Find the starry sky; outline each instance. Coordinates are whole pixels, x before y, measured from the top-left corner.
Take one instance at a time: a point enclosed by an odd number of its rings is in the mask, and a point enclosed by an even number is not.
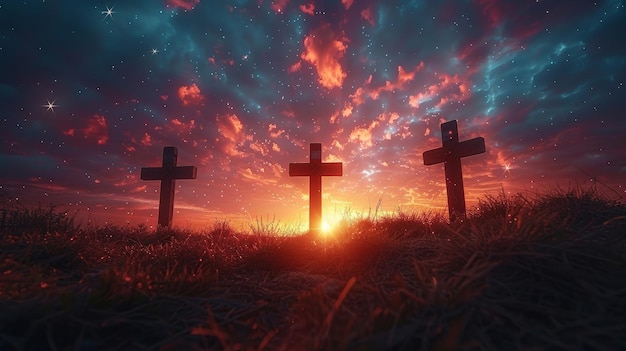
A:
[[[160,166],[164,145],[179,148],[178,165],[198,167],[197,180],[177,180],[174,225],[199,229],[224,220],[243,227],[260,219],[288,226],[308,225],[308,180],[304,177],[289,177],[289,162],[308,162],[310,142],[321,142],[324,162],[343,162],[343,176],[323,178],[324,216],[329,223],[342,216],[374,212],[378,203],[380,213],[445,210],[446,198],[443,164],[423,166],[422,152],[441,147],[440,123],[458,119],[460,140],[485,137],[487,152],[462,159],[468,209],[484,196],[505,193],[539,193],[557,186],[592,185],[618,199],[626,196],[626,44],[626,14],[623,1],[509,0],[438,1],[326,0],[141,0],[127,1],[13,0],[0,2],[0,187],[3,202],[28,206],[53,204],[75,214],[83,225],[156,225],[159,182],[140,180],[140,168]]]

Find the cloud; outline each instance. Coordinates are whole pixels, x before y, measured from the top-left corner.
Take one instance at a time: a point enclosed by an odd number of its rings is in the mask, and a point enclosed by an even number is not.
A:
[[[286,131],[283,129],[278,129],[276,124],[269,124],[268,128],[268,132],[269,132],[271,138],[278,138],[283,135]]]
[[[271,6],[272,10],[277,13],[283,13],[288,4],[290,0],[273,0]]]
[[[108,140],[108,132],[107,125],[105,117],[97,114],[95,114],[92,118],[88,120],[88,127],[83,130],[85,138],[90,139],[95,139],[99,145],[105,144]]]
[[[251,142],[249,148],[250,146],[250,149],[258,153],[262,156],[267,156],[267,155],[269,151],[269,146],[257,140]]]
[[[178,96],[185,107],[186,106],[193,105],[197,105],[197,106],[201,105],[204,99],[199,88],[194,82],[193,84],[186,86],[182,86],[178,88]]]
[[[425,91],[409,96],[409,105],[418,109],[423,102],[434,100],[435,101],[435,108],[440,109],[448,102],[454,100],[461,101],[469,98],[470,92],[468,87],[472,84],[467,79],[458,75],[450,75],[443,73],[439,75],[439,82],[431,85]]]
[[[400,117],[398,113],[394,112],[393,112],[389,114],[389,119],[388,123],[391,124],[392,124],[397,121]]]
[[[151,146],[152,144],[152,139],[151,135],[146,132],[143,135],[140,140],[138,140],[129,133],[126,135],[130,136],[131,142],[136,145],[142,145],[146,147]],[[133,152],[137,149],[133,146],[124,144],[125,149],[130,152]]]
[[[191,132],[192,130],[196,128],[195,120],[191,120],[187,123],[183,122],[176,118],[171,121],[171,123],[169,126],[170,129],[175,131],[179,134],[187,134]]]
[[[359,87],[354,93],[349,96],[354,104],[357,106],[364,103],[367,96],[368,97],[373,100],[377,100],[382,92],[388,92],[394,93],[398,90],[403,90],[408,83],[414,80],[416,74],[424,69],[424,63],[423,61],[411,71],[407,71],[400,65],[397,69],[398,73],[396,81],[386,81],[385,84],[377,87],[370,87],[372,76],[370,75],[366,82],[364,87]]]
[[[182,8],[186,10],[191,10],[201,1],[199,0],[166,0],[166,7]]]
[[[315,7],[314,3],[310,3],[308,4],[303,4],[299,6],[302,12],[303,12],[310,15],[314,15]]]
[[[319,77],[318,80],[321,85],[326,88],[330,88],[339,87],[343,84],[346,74],[339,61],[345,53],[347,48],[343,40],[338,38],[332,30],[329,24],[325,24],[305,37],[304,42],[305,51],[300,55],[302,59],[310,63],[315,67]]]
[[[103,145],[107,143],[108,139],[108,131],[106,119],[103,115],[94,114],[87,122],[87,127],[82,129],[81,128],[78,132],[75,128],[71,128],[62,132],[62,134],[74,137],[78,133],[82,134],[85,139],[92,139],[96,141],[98,145]]]
[[[375,24],[372,12],[371,7],[365,8],[367,9],[362,10],[360,14],[362,19],[366,20],[371,26],[374,26]]]
[[[360,143],[361,148],[368,148],[373,146],[372,137],[372,133],[375,127],[379,125],[377,120],[371,123],[367,128],[359,127],[355,128],[350,134],[349,138],[351,142],[356,142]]]
[[[352,115],[353,110],[353,106],[351,104],[347,103],[346,104],[343,110],[342,111],[342,117],[348,117],[351,115]]]
[[[354,0],[341,0],[342,4],[345,6],[346,10],[350,8],[353,3]]]
[[[221,148],[223,152],[230,156],[241,156],[245,154],[240,151],[238,147],[244,144],[245,141],[250,138],[246,136],[243,130],[243,125],[239,118],[234,114],[226,114],[228,115],[217,116],[218,132],[221,134],[222,138],[218,140]]]
[[[302,65],[301,61],[299,61],[295,63],[288,68],[288,72],[291,73],[298,71],[301,69],[301,65]]]
[[[279,179],[285,171],[285,170],[280,164],[270,163],[262,166],[256,165],[245,167],[240,168],[240,175],[244,181],[249,181],[266,185],[276,185]]]
[[[140,142],[142,145],[147,146],[151,146],[152,144],[152,140],[150,135],[146,132],[142,138]]]

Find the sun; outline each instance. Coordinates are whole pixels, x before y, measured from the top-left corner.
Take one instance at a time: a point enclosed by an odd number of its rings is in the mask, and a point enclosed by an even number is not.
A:
[[[322,220],[321,228],[321,232],[325,235],[328,235],[332,232],[333,228],[334,227],[325,220]]]

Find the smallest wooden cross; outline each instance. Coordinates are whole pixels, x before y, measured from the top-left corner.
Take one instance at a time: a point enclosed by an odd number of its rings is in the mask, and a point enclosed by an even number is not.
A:
[[[141,180],[161,180],[159,208],[158,225],[161,227],[172,227],[173,208],[175,187],[175,179],[196,179],[197,171],[196,166],[189,166],[177,167],[177,159],[178,151],[176,147],[164,147],[163,156],[162,167],[157,167],[141,168]]]
[[[322,195],[321,191],[322,185],[322,176],[342,176],[342,163],[322,163],[322,147],[321,143],[310,143],[310,163],[289,163],[289,176],[309,176],[310,189],[309,200],[309,232],[314,235],[321,233],[322,221]]]
[[[449,214],[451,221],[455,221],[466,217],[466,210],[462,172],[461,163],[461,158],[485,152],[485,140],[481,137],[459,142],[457,122],[456,119],[448,122],[441,124],[441,130],[443,147],[427,151],[423,153],[423,160],[425,165],[432,165],[438,163],[444,163]]]

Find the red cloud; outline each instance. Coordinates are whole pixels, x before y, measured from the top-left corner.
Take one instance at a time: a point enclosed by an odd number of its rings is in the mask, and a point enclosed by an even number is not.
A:
[[[367,21],[370,25],[374,26],[375,24],[372,12],[371,7],[365,8],[367,9],[362,10],[360,14],[363,19]]]
[[[276,0],[272,2],[271,7],[276,13],[283,13],[290,0]]]
[[[140,142],[141,142],[142,145],[147,146],[151,146],[152,144],[151,136],[146,132]]]
[[[301,61],[299,61],[295,63],[288,68],[288,72],[291,73],[298,71],[301,69]]]
[[[303,12],[310,15],[314,15],[315,7],[316,6],[312,3],[308,4],[304,4],[299,6],[299,7],[301,10]]]
[[[467,99],[470,92],[468,87],[469,87],[471,83],[465,79],[460,77],[457,75],[453,75],[441,74],[439,78],[439,82],[428,87],[426,92],[422,92],[409,96],[409,105],[415,108],[418,108],[421,102],[428,101],[436,97],[440,97],[435,106],[436,108],[440,108],[449,101],[455,99],[459,101]]]
[[[357,105],[357,106],[365,102],[365,96],[369,96],[371,99],[376,100],[382,92],[392,92],[403,89],[407,83],[411,81],[415,78],[415,74],[424,69],[424,63],[422,61],[413,71],[406,71],[402,66],[398,66],[398,75],[397,80],[393,82],[389,81],[385,81],[385,85],[374,88],[364,87],[359,87],[350,97],[353,103]],[[370,76],[366,82],[366,85],[371,83],[372,77]]]
[[[204,99],[198,86],[194,83],[188,86],[183,86],[179,87],[178,91],[178,95],[182,102],[184,106],[193,105],[200,105]]]
[[[238,146],[243,144],[248,138],[243,131],[243,125],[239,119],[235,114],[230,114],[232,115],[217,116],[218,131],[223,137],[220,143],[222,151],[228,155],[233,156],[244,155],[238,148]]]
[[[356,142],[360,143],[361,148],[364,149],[369,148],[373,146],[372,135],[374,128],[378,126],[379,122],[375,119],[367,128],[359,127],[355,128],[351,133],[349,137],[351,142]]]
[[[273,138],[277,138],[281,136],[285,133],[285,130],[283,129],[277,129],[277,128],[276,124],[270,124],[268,128],[268,132],[270,133],[270,137]]]
[[[176,118],[171,121],[171,125],[169,127],[173,130],[174,130],[180,134],[186,134],[191,132],[196,126],[195,124],[195,120],[190,120],[190,122],[186,123],[179,120],[179,119]]]
[[[301,55],[302,59],[312,64],[316,69],[319,76],[319,83],[326,88],[340,87],[346,75],[339,61],[343,56],[346,50],[346,46],[342,40],[337,39],[329,24],[326,24],[321,27],[309,35],[305,37],[304,42],[305,51]]]
[[[349,9],[353,3],[354,0],[341,0],[342,4],[344,5],[346,9]]]
[[[85,139],[96,139],[98,144],[101,145],[105,144],[108,140],[108,132],[107,125],[105,117],[97,114],[95,114],[92,118],[88,120],[88,127],[82,130]]]
[[[201,1],[199,0],[166,0],[166,6],[169,7],[178,7],[182,8],[186,10],[190,10],[194,8],[196,4],[197,4]]]

